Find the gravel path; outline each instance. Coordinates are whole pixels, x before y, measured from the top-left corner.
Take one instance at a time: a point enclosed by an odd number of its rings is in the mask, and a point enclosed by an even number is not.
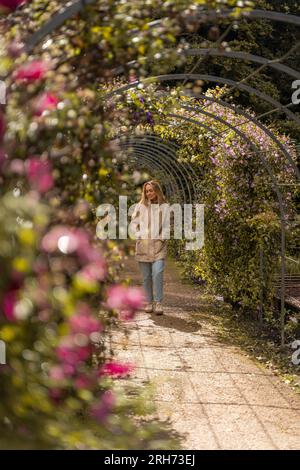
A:
[[[183,283],[180,279],[178,269],[174,262],[168,260],[165,275],[165,315],[161,316],[140,312],[131,326],[127,347],[114,338],[117,355],[124,361],[133,361],[137,366],[133,379],[140,386],[149,381],[155,385],[158,415],[163,420],[170,419],[174,430],[183,436],[183,448],[192,449],[300,449],[300,397],[262,365],[258,365],[244,354],[239,348],[220,342],[214,328],[208,318],[211,306],[201,298],[198,287]],[[135,260],[127,260],[123,271],[124,278],[130,276],[135,284],[140,284],[140,277]]]

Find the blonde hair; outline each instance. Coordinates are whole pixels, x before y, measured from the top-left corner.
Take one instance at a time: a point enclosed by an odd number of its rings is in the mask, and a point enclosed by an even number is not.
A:
[[[147,185],[151,185],[156,195],[158,200],[158,204],[162,204],[167,202],[160,184],[157,180],[151,180],[143,184],[141,201],[140,199],[139,203],[142,204],[146,205],[150,204],[146,196],[146,187]]]

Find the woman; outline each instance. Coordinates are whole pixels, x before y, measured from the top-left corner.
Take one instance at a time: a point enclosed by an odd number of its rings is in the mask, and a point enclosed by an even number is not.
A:
[[[159,214],[157,232],[153,228],[153,233],[150,232],[154,221],[158,219],[154,217],[155,210],[159,209],[160,205],[167,202],[159,182],[155,180],[151,180],[143,185],[141,201],[138,203],[132,216],[132,222],[135,226],[139,225],[140,231],[136,241],[135,259],[138,261],[143,280],[143,285],[148,303],[145,308],[146,313],[154,312],[159,315],[163,315],[163,308],[162,304],[163,298],[163,275],[167,250],[167,240],[162,238],[162,213]]]

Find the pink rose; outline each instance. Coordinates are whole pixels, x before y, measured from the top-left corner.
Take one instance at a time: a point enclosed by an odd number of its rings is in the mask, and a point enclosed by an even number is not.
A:
[[[114,393],[112,391],[108,390],[108,391],[104,392],[99,403],[95,405],[91,408],[91,415],[98,421],[102,423],[105,423],[114,406],[116,401]]]
[[[118,310],[122,309],[131,310],[137,310],[143,305],[144,299],[144,294],[141,288],[133,287],[127,287],[120,285],[111,286],[108,290],[107,297],[107,304],[109,308]]]
[[[90,345],[84,346],[78,346],[75,342],[73,336],[69,336],[64,338],[56,350],[57,356],[64,364],[68,364],[72,366],[77,366],[78,363],[86,361],[91,355],[92,349]]]
[[[80,271],[80,275],[82,276],[86,279],[92,282],[93,281],[100,281],[104,280],[107,271],[105,262],[102,259],[98,261],[87,265]]]
[[[44,237],[42,241],[42,249],[48,252],[54,252],[58,249],[66,254],[72,253],[78,251],[78,253],[89,244],[89,237],[88,233],[83,230],[70,227],[66,226],[60,226],[60,225],[51,229],[51,231],[46,235]]]
[[[12,289],[5,294],[3,300],[2,307],[4,314],[9,321],[15,321],[16,319],[14,312],[15,305],[17,301],[17,295],[18,291],[16,289]]]
[[[43,114],[44,111],[49,110],[55,110],[59,101],[59,99],[54,95],[50,93],[44,93],[38,97],[34,105],[34,110],[35,114],[39,116]]]
[[[46,192],[52,188],[54,184],[54,181],[52,175],[52,166],[50,162],[41,160],[37,157],[32,157],[26,161],[26,173],[29,181],[35,189],[42,193]]]
[[[103,328],[99,320],[88,314],[83,313],[79,313],[79,314],[74,315],[70,318],[69,323],[73,334],[81,333],[87,335],[89,335],[95,332],[99,332],[103,330]]]
[[[65,374],[62,366],[54,366],[50,369],[49,374],[49,376],[52,380],[57,381],[63,381],[65,378]]]
[[[44,77],[46,73],[49,69],[49,64],[46,63],[42,61],[35,60],[22,66],[16,71],[14,76],[16,80],[20,81],[24,81],[30,83],[41,79],[44,78]]]
[[[115,377],[122,377],[126,376],[131,373],[134,369],[134,367],[132,364],[128,364],[116,362],[109,362],[105,364],[99,369],[99,375],[105,375]]]
[[[76,377],[74,381],[74,385],[76,389],[91,389],[95,384],[96,383],[95,378],[91,377],[89,377],[86,375],[85,375],[82,374],[77,377]]]

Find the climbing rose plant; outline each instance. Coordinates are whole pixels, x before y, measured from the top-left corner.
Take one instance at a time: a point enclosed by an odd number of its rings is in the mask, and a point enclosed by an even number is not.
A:
[[[156,423],[141,423],[137,418],[148,410],[143,399],[127,399],[122,388],[114,379],[125,377],[134,371],[134,365],[117,360],[107,346],[110,330],[130,321],[143,303],[143,295],[139,289],[119,283],[114,266],[119,264],[123,249],[112,242],[99,243],[95,237],[95,207],[101,202],[115,202],[123,176],[115,169],[114,146],[108,141],[107,129],[120,112],[111,106],[103,106],[100,89],[122,68],[127,78],[146,75],[150,71],[167,70],[177,61],[176,35],[186,28],[190,31],[199,27],[196,7],[206,5],[214,8],[219,2],[158,1],[148,2],[141,12],[139,2],[97,1],[52,33],[28,54],[23,47],[29,31],[35,31],[61,7],[61,2],[21,1],[3,1],[1,5],[1,77],[5,78],[7,87],[7,105],[0,111],[0,255],[1,269],[0,292],[0,337],[7,347],[7,365],[1,365],[1,392],[0,409],[6,436],[2,446],[20,447],[91,448],[147,448],[153,445],[170,449],[174,444]],[[154,14],[163,18],[159,25],[149,28],[147,24]],[[136,63],[134,71],[127,67],[132,60]],[[241,2],[229,1],[231,7]],[[161,56],[164,47],[168,52]]]

